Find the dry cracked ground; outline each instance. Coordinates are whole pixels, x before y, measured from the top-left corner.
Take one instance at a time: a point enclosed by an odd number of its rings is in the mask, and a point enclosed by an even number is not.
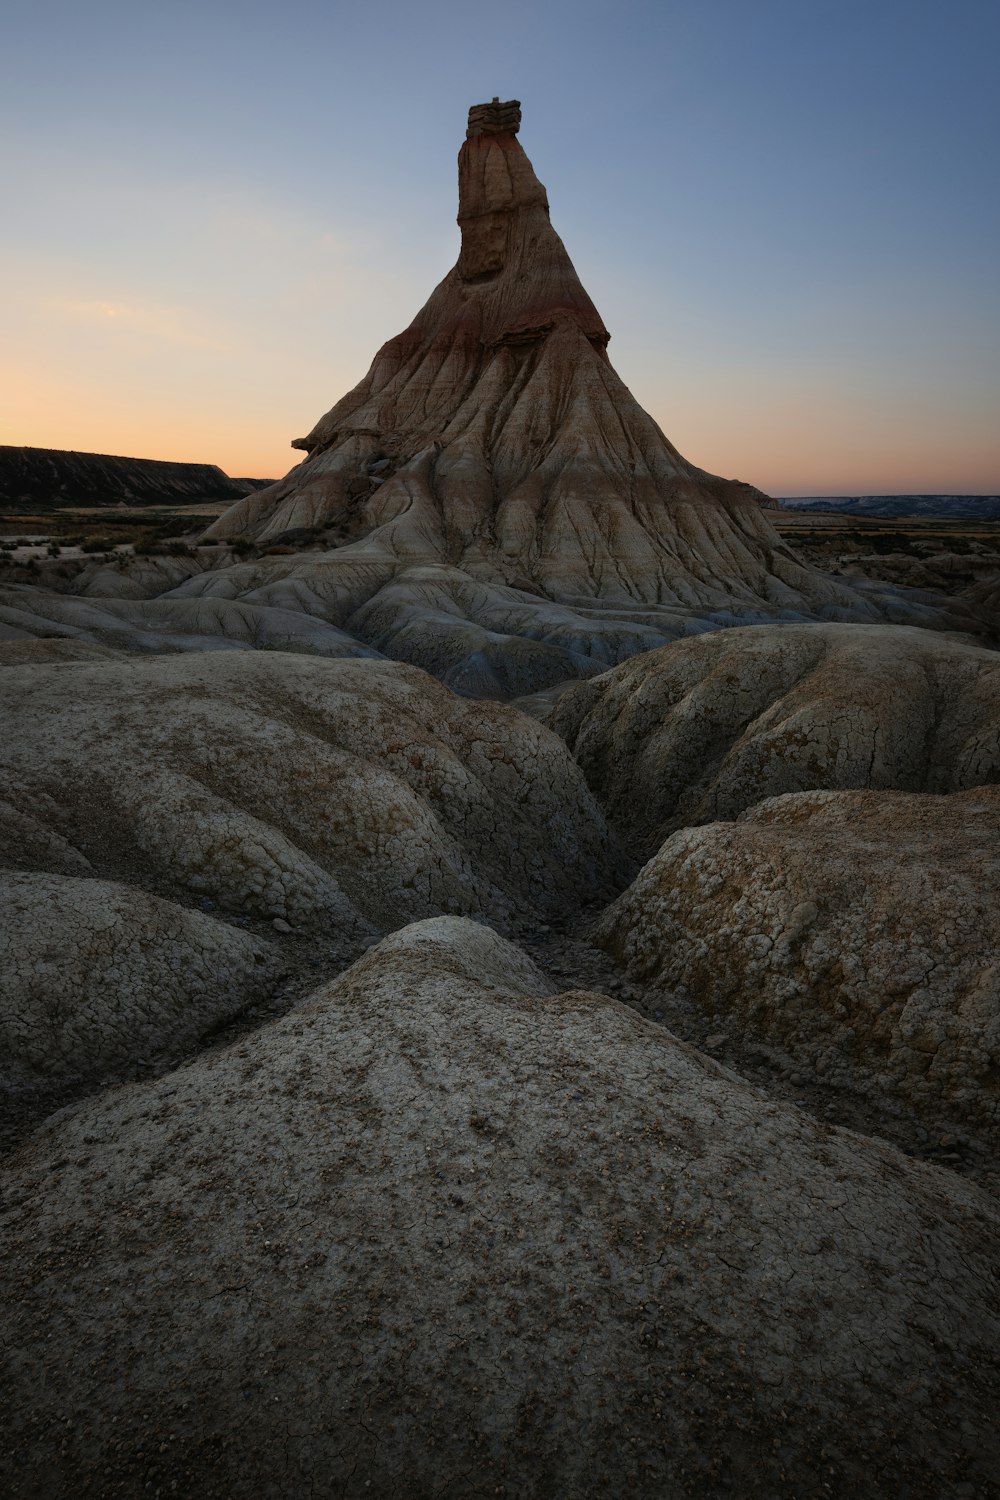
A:
[[[1000,1494],[997,1143],[1000,1132],[1000,657],[957,637],[888,625],[789,624],[717,632],[669,644],[564,691],[544,724],[509,705],[463,700],[415,667],[377,659],[325,659],[270,651],[137,657],[83,641],[27,640],[0,646],[0,700],[5,724],[0,829],[3,935],[0,1077],[10,1149],[3,1172],[4,1336],[2,1483],[10,1497],[255,1496],[841,1496],[984,1499]]]

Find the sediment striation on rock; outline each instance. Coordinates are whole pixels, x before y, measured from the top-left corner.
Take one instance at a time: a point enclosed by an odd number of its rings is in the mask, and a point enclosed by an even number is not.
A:
[[[140,652],[211,651],[286,651],[333,658],[378,658],[382,653],[314,614],[225,596],[187,597],[175,589],[163,594],[149,594],[149,580],[168,571],[148,568],[144,559],[141,566],[96,571],[93,593],[84,583],[84,598],[23,584],[0,589],[0,642],[62,638]]]
[[[287,1018],[158,1082],[110,1092],[43,1130],[16,1157],[3,1234],[11,1361],[1,1470],[8,1495],[133,1493],[144,1486],[206,1496],[298,1494],[316,1485],[344,1494],[603,1495],[846,1493],[932,1498],[987,1493],[996,1453],[998,1220],[992,1200],[944,1172],[779,1105],[612,1000],[581,992],[559,995],[512,945],[470,921],[442,918],[400,931]]]
[[[209,649],[220,643],[336,656],[371,651],[423,667],[465,695],[503,699],[527,695],[598,671],[687,634],[732,625],[811,619],[883,620],[982,632],[988,625],[977,597],[951,598],[870,578],[845,580],[803,564],[770,525],[753,486],[710,475],[683,457],[625,387],[607,357],[608,331],[550,221],[547,196],[519,142],[520,106],[509,101],[474,107],[458,165],[461,244],[458,260],[407,329],[381,348],[365,378],[295,443],[307,456],[282,481],[239,498],[204,534],[205,544],[232,543],[257,555],[204,545],[187,575],[150,593],[151,572],[142,558],[88,570],[64,586],[52,569],[0,598],[0,633],[14,637],[59,633],[140,650]]]
[[[316,542],[323,550],[298,558],[265,558],[235,579],[216,570],[191,581],[182,593],[221,593],[271,605],[280,594],[392,655],[427,666],[464,691],[508,697],[581,676],[698,628],[771,619],[822,617],[942,623],[940,599],[867,582],[853,587],[801,565],[769,525],[753,487],[711,476],[682,457],[625,387],[607,359],[608,332],[550,222],[547,197],[517,139],[520,109],[513,103],[475,110],[459,159],[460,258],[410,326],[379,351],[367,376],[295,444],[308,455],[283,481],[236,504],[207,531],[207,539]],[[970,623],[969,611],[952,605],[951,624]],[[392,620],[404,611],[412,627],[401,633]]]
[[[516,136],[517,109],[486,132],[475,123],[459,155],[460,258],[407,330],[380,349],[366,378],[295,444],[309,455],[283,482],[237,504],[209,529],[208,536],[271,538],[299,527],[334,526],[341,534],[340,564],[383,558],[399,564],[448,564],[492,583],[531,587],[571,604],[594,600],[727,610],[737,604],[773,608],[850,607],[858,603],[850,591],[801,567],[764,519],[750,488],[709,476],[682,458],[616,375],[607,358],[608,332],[550,222],[547,196]]]
[[[995,652],[919,629],[845,624],[762,626],[714,633],[664,647],[566,691],[553,709],[549,722],[567,741],[609,817],[639,854],[646,858],[672,829],[732,817],[766,798],[794,790],[864,788],[946,793],[1000,781],[1000,657]]]
[[[776,1042],[819,1081],[905,1102],[932,1119],[943,1114],[1000,1139],[1000,808],[1000,786],[937,797],[887,792],[809,792],[765,800],[733,821],[678,831],[668,840],[599,923],[597,937],[635,978],[675,991],[717,1017],[720,1030],[737,1030]]]

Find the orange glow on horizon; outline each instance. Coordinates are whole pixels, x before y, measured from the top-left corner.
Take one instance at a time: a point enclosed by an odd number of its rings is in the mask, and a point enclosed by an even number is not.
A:
[[[293,308],[283,307],[279,328],[265,326],[258,351],[255,330],[217,314],[128,296],[38,294],[25,336],[0,365],[0,443],[216,464],[231,476],[280,479],[302,459],[290,445],[363,376],[377,343],[402,319],[397,310],[417,301],[410,284],[395,286],[382,329],[372,330],[370,304],[348,301],[347,282],[300,287]],[[735,361],[728,350],[674,347],[670,357],[622,338],[616,340],[615,363],[637,397],[687,459],[708,471],[747,481],[774,495],[894,493],[997,493],[1000,489],[1000,448],[985,401],[944,404],[939,391],[872,375],[867,387],[844,365],[802,370],[745,357]],[[319,294],[342,299],[325,323],[314,328],[302,306]],[[330,326],[344,329],[336,361],[330,355]]]

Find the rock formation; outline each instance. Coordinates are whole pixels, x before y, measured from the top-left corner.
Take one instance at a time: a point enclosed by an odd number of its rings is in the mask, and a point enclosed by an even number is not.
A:
[[[848,591],[801,568],[764,519],[748,487],[713,478],[684,460],[630,394],[607,360],[609,335],[549,220],[548,199],[516,137],[521,111],[516,103],[471,112],[469,134],[459,156],[459,223],[463,237],[458,261],[407,330],[380,349],[366,378],[295,444],[309,455],[284,481],[233,506],[206,535],[274,537],[296,528],[335,527],[343,564],[388,557],[398,564],[449,564],[484,580],[537,589],[570,605],[592,600],[705,609],[849,607],[858,603]]]
[[[566,691],[553,711],[550,723],[568,742],[609,818],[644,858],[676,827],[732,818],[767,797],[815,788],[887,788],[944,793],[1000,781],[1000,655],[920,629],[841,624],[756,627],[710,634],[662,648]]]
[[[40,1132],[11,1163],[3,1248],[11,1346],[1,1472],[11,1499],[38,1494],[286,1495],[303,1493],[480,1495],[905,1494],[919,1500],[988,1493],[996,1458],[998,1217],[993,1202],[955,1177],[777,1104],[613,1001],[581,991],[559,995],[513,946],[471,922],[445,917],[400,931],[285,1019],[156,1083],[109,1092]]]
[[[1000,657],[963,639],[885,621],[965,625],[996,610],[990,578],[950,602],[864,580],[848,585],[799,564],[771,531],[756,492],[689,465],[634,402],[607,362],[607,333],[549,222],[546,197],[517,141],[518,105],[476,105],[460,160],[461,257],[421,313],[302,444],[308,457],[280,484],[239,501],[202,545],[175,555],[8,564],[0,595],[0,1124],[23,1141],[0,1174],[0,1239],[7,1310],[0,1487],[13,1500],[46,1497],[524,1496],[777,1496],[987,1500],[1000,1463],[997,1178],[1000,946]],[[956,1166],[947,1171],[832,1123],[864,1128]],[[474,698],[529,695],[534,717]],[[928,1137],[962,1129],[962,1157]],[[687,1045],[722,1051],[744,1078]]]
[[[210,594],[204,598],[183,596],[178,589],[147,596],[148,581],[168,571],[150,566],[152,559],[142,559],[122,571],[109,566],[94,570],[95,590],[82,598],[30,585],[12,585],[0,589],[0,641],[65,639],[146,652],[233,650],[294,651],[308,656],[378,658],[380,652],[324,619],[297,610]],[[186,576],[192,571],[177,569]]]
[[[450,564],[489,582],[533,587],[566,604],[592,600],[724,609],[741,604],[799,608],[858,604],[851,593],[801,567],[762,516],[749,487],[716,479],[682,459],[615,374],[606,353],[609,334],[549,220],[549,200],[519,142],[520,105],[470,111],[469,136],[459,155],[460,259],[409,327],[378,352],[368,375],[295,445],[310,455],[279,484],[239,502],[206,532],[211,537],[276,537],[289,529],[333,526],[345,544],[340,562],[387,558],[411,564]]]
[[[124,867],[166,895],[191,891],[230,912],[365,936],[444,909],[510,922],[521,911],[553,913],[609,890],[610,865],[603,819],[559,738],[503,705],[469,705],[414,669],[388,662],[318,662],[271,652],[10,666],[0,671],[0,703],[10,734],[2,749],[6,800],[75,848],[97,873],[111,877]],[[40,840],[21,847],[34,868],[56,869]]]
[[[931,1119],[944,1115],[1000,1139],[1000,830],[1000,786],[937,797],[884,792],[811,792],[764,800],[733,822],[681,830],[666,842],[601,921],[597,938],[618,957],[632,977],[673,989],[713,1014],[720,1031],[736,1029],[779,1043],[801,1068],[829,1083],[903,1101]]]
[[[518,105],[476,106],[459,160],[460,258],[409,327],[380,350],[366,378],[295,444],[309,455],[282,482],[239,501],[206,532],[207,539],[309,542],[321,550],[203,573],[177,591],[185,596],[241,597],[255,607],[281,603],[358,635],[382,652],[425,666],[464,692],[509,697],[582,675],[706,625],[789,618],[890,619],[970,625],[970,611],[919,594],[866,582],[853,587],[801,565],[768,524],[752,487],[710,476],[683,458],[629,393],[608,362],[608,332],[550,222],[546,195],[517,139]],[[408,629],[396,630],[393,613],[407,615]]]
[[[534,585],[558,600],[733,607],[733,603],[785,607],[857,603],[850,593],[802,569],[767,524],[747,487],[714,478],[684,460],[634,400],[606,358],[609,335],[551,224],[546,193],[517,139],[521,110],[513,103],[484,114],[474,109],[459,160],[460,259],[409,327],[378,352],[367,377],[296,444],[310,456],[280,483],[238,503],[207,534],[274,537],[292,529],[331,525],[352,548],[340,561],[446,562],[492,582]]]
[[[150,575],[142,560],[82,573],[78,583],[60,584],[62,568],[50,570],[31,604],[9,594],[0,603],[0,627],[8,635],[64,634],[146,650],[203,649],[220,641],[339,656],[347,643],[423,667],[469,697],[514,698],[594,673],[680,636],[726,625],[805,619],[885,620],[973,631],[987,628],[977,598],[942,600],[937,594],[868,578],[845,580],[803,564],[772,528],[753,486],[712,476],[682,457],[623,384],[607,359],[608,332],[550,222],[547,197],[518,141],[519,104],[475,105],[459,160],[460,257],[409,327],[380,350],[365,378],[295,444],[308,456],[281,481],[238,500],[205,534],[205,543],[238,542],[251,556],[203,547],[188,577],[159,591],[160,611],[142,605]],[[73,601],[78,591],[110,607],[88,610]]]

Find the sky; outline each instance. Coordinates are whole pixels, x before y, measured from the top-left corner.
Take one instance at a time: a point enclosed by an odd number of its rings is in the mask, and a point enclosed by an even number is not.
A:
[[[508,0],[500,7],[453,0],[259,3],[255,0],[5,0],[0,79],[0,442],[217,463],[232,475],[279,477],[299,458],[288,445],[362,377],[379,345],[405,327],[458,256],[456,159],[470,104],[496,96],[523,101],[521,142],[548,190],[553,222],[613,336],[609,353],[618,372],[686,458],[714,472],[747,480],[774,494],[1000,493],[1000,92],[996,85],[1000,8],[996,0],[659,0]]]

